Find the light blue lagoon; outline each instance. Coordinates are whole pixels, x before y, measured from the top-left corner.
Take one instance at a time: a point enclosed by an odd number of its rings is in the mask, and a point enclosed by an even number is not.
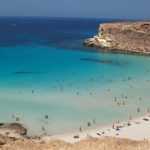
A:
[[[93,127],[105,125],[120,120],[128,119],[130,115],[138,116],[137,108],[141,108],[142,113],[146,112],[150,104],[149,98],[149,90],[150,82],[149,84],[150,76],[149,68],[150,59],[149,57],[135,56],[119,54],[114,54],[94,53],[82,51],[72,51],[37,45],[35,46],[21,46],[10,48],[0,48],[0,66],[1,70],[0,75],[0,120],[3,122],[12,122],[16,121],[12,118],[12,114],[16,117],[20,117],[20,123],[23,123],[28,129],[30,135],[42,135],[43,133],[41,126],[45,126],[47,134],[65,133],[64,132],[76,131],[81,126],[87,130],[86,124],[89,120],[91,122],[95,119],[97,123],[91,127]],[[115,101],[115,96],[118,102],[126,102],[125,106],[118,106]],[[47,121],[44,117],[47,113],[49,117]],[[140,101],[140,97],[142,97],[142,101]]]

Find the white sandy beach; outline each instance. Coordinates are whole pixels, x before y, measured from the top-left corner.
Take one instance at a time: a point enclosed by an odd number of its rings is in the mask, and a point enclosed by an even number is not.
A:
[[[125,138],[133,140],[139,140],[137,141],[144,140],[149,140],[150,138],[150,119],[149,115],[146,115],[137,119],[133,119],[133,120],[119,123],[114,125],[114,130],[112,126],[108,126],[106,127],[89,130],[80,132],[64,134],[61,135],[49,136],[42,137],[42,140],[46,141],[55,140],[61,140],[70,143],[78,142],[79,141],[87,138],[88,137],[94,137],[99,138],[105,136],[115,137],[120,138]],[[78,138],[74,138],[77,134],[80,137]],[[132,125],[126,125],[128,124],[129,121],[130,123]],[[147,120],[143,120],[144,118],[149,119]],[[119,129],[117,131],[117,125]]]

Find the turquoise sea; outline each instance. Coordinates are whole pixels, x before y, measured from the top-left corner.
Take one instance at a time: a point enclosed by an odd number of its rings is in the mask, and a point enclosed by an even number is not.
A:
[[[74,131],[78,131],[80,126],[85,130],[114,123],[115,122],[128,119],[130,115],[135,118],[147,112],[150,106],[150,57],[130,55],[120,54],[101,53],[91,48],[87,48],[82,45],[82,41],[87,38],[97,34],[98,30],[99,24],[105,22],[114,22],[118,20],[92,19],[40,18],[0,18],[0,104],[0,122],[16,122],[16,118],[20,118],[18,122],[23,124],[28,130],[29,135],[37,136],[45,134],[45,132],[49,135],[57,134]],[[87,122],[91,122],[92,127],[87,127]],[[136,112],[139,107],[141,112]],[[48,119],[45,119],[45,115],[48,115]],[[97,123],[92,123],[94,119]],[[46,131],[41,130],[44,127]]]

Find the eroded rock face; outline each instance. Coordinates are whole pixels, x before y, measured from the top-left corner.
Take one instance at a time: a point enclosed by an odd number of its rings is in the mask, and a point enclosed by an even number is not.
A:
[[[17,123],[11,123],[9,124],[1,124],[0,129],[1,130],[5,130],[7,132],[13,131],[14,132],[21,135],[26,135],[27,133],[27,129],[22,126],[21,124]]]
[[[117,51],[119,51],[125,53],[134,53],[146,55],[150,55],[150,21],[142,21],[140,22],[129,22],[113,23],[109,23],[101,24],[100,26],[98,35],[92,38],[85,40],[83,44],[87,46],[95,47],[103,49],[114,52]]]

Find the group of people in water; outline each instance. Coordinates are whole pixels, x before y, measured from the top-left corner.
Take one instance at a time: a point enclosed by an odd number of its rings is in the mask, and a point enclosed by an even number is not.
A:
[[[73,84],[82,84],[82,82],[85,82],[91,85],[89,86],[91,87],[87,87],[86,88],[87,84],[86,85],[85,88],[89,95],[93,95],[94,97],[94,92],[95,88],[93,88],[98,82],[98,78],[90,78],[90,79],[82,81],[78,80],[77,81],[69,82],[68,83],[64,80],[55,80],[52,85],[53,88],[61,90],[58,92],[62,92],[63,93],[65,89],[65,87],[67,91],[67,88],[71,88],[75,85]],[[121,96],[115,96],[114,99],[116,105],[119,106],[124,106],[124,107],[128,106],[129,98],[130,96],[124,93],[122,94],[119,95]],[[135,88],[134,87],[131,83],[130,81],[134,79],[135,78],[128,76],[130,77],[123,77],[121,81],[125,83],[125,87],[123,88],[130,88],[131,90]],[[99,77],[104,79],[102,80],[107,83],[108,87],[107,89],[106,87],[106,92],[109,92],[114,89],[110,88],[114,86],[110,86],[115,82],[116,82],[115,78],[111,79],[108,79],[103,76],[101,76]],[[96,121],[94,118],[93,121],[87,123],[87,127],[90,127],[96,123]],[[76,96],[83,96],[85,95],[81,93],[83,92],[76,90],[78,91],[75,91]],[[20,119],[17,115],[16,117],[13,113],[12,118],[16,120],[15,121],[19,122],[20,120]],[[84,129],[84,127],[86,128],[86,126],[83,127],[81,127],[80,125],[79,130],[81,133]],[[45,114],[44,119],[48,120],[49,118],[48,114]],[[46,133],[46,129],[45,129],[44,125],[41,127],[43,132]],[[140,113],[142,108],[138,107],[137,110],[138,113]],[[31,92],[32,94],[36,93],[36,91],[32,89]],[[142,96],[140,96],[139,99],[141,101],[143,101]],[[132,118],[131,114],[129,117],[130,121]],[[149,83],[149,79],[147,79],[146,82]],[[150,112],[150,109],[148,108],[147,112]],[[148,73],[148,71],[144,72],[147,73]],[[64,84],[61,84],[62,83]],[[92,101],[92,98],[91,99]]]

